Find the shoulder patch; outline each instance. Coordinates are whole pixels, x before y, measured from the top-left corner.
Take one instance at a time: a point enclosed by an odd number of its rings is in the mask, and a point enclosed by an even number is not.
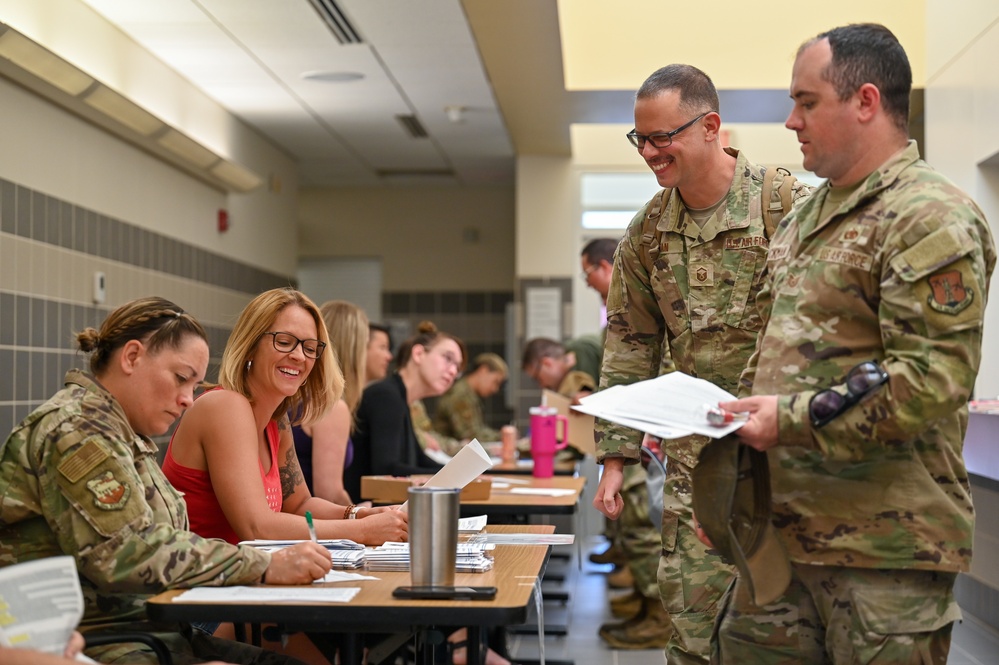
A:
[[[88,490],[94,497],[94,505],[103,510],[123,510],[130,496],[131,488],[127,483],[123,483],[116,479],[112,471],[108,470],[87,481],[86,485]]]
[[[93,438],[85,442],[76,452],[62,460],[58,468],[59,472],[71,483],[76,483],[95,467],[110,456],[109,452]]]
[[[956,315],[972,304],[975,294],[972,288],[965,286],[962,273],[958,270],[952,270],[934,274],[926,278],[932,292],[927,299],[927,305],[936,311],[946,314]]]

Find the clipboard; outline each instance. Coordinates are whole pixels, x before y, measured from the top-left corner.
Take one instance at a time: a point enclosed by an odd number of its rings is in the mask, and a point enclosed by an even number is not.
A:
[[[578,412],[570,408],[571,399],[551,390],[545,389],[542,395],[542,405],[556,408],[559,415],[565,416],[568,420],[568,429],[567,438],[570,445],[586,455],[595,455],[596,451],[594,436],[594,416]]]

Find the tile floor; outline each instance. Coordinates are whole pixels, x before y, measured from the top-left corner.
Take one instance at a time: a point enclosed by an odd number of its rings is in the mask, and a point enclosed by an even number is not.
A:
[[[602,549],[602,537],[591,537],[582,546],[583,564],[579,565],[575,549],[565,550],[571,559],[552,558],[548,571],[565,575],[565,581],[557,584],[545,582],[544,588],[569,590],[571,599],[566,605],[555,602],[546,602],[543,609],[546,623],[568,626],[567,637],[549,636],[544,639],[546,660],[572,661],[577,665],[661,665],[665,662],[662,650],[618,651],[609,649],[598,636],[597,630],[601,623],[614,620],[607,609],[607,594],[605,578],[611,567],[592,564],[585,560],[586,554],[594,549]],[[994,665],[999,662],[999,633],[966,615],[965,620],[955,626],[953,640],[948,665]],[[509,640],[510,653],[515,662],[519,659],[537,659],[540,652],[537,635],[510,635]]]

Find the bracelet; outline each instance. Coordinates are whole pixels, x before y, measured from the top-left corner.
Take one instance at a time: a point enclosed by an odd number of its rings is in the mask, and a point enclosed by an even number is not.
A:
[[[356,504],[351,504],[346,507],[343,515],[343,519],[354,519],[356,516],[357,508]]]
[[[352,520],[356,519],[360,509],[360,506],[352,505],[350,509],[348,519]]]

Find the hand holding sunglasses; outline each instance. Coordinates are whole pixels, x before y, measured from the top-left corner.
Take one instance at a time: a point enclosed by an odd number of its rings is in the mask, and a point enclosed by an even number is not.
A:
[[[844,395],[832,389],[823,390],[815,394],[809,402],[809,414],[814,427],[819,428],[825,425],[865,398],[875,390],[888,381],[889,375],[874,361],[865,361],[852,368],[848,373],[844,383],[848,393]]]

